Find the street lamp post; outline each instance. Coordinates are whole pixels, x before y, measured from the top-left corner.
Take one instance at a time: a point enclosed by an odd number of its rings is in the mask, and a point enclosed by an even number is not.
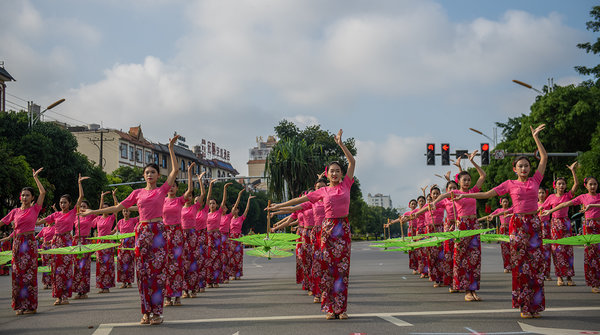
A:
[[[493,139],[487,135],[482,132],[478,130],[473,128],[470,128],[468,129],[483,136],[489,140],[493,143],[494,149],[496,146],[497,142],[496,137],[497,139],[497,129],[495,128],[493,129],[494,133],[494,137]]]
[[[33,126],[45,112],[57,106],[65,101],[65,99],[63,98],[61,99],[56,101],[47,107],[41,112],[35,116],[32,109],[30,109],[30,128],[33,127]]]

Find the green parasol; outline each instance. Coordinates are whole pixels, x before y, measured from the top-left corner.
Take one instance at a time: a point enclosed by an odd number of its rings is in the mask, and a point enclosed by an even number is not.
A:
[[[543,241],[544,244],[551,244],[574,245],[584,245],[588,246],[594,244],[600,243],[600,234],[592,234],[588,235],[580,235],[563,238],[557,240],[545,239]]]
[[[482,242],[490,243],[499,241],[500,242],[510,242],[510,239],[508,235],[498,234],[481,234],[480,237]]]
[[[262,248],[263,247],[257,247],[259,248],[254,248],[250,249],[245,252],[247,255],[260,257],[264,257],[269,259],[274,258],[282,258],[286,257],[293,256],[293,253],[277,248],[272,248],[267,251]]]
[[[40,266],[37,268],[38,272],[43,273],[49,273],[50,271],[50,267],[48,266]]]
[[[111,235],[107,235],[99,237],[94,237],[88,238],[86,239],[93,240],[120,240],[135,236],[135,233],[125,233],[123,234],[118,233]]]
[[[433,238],[424,239],[414,242],[408,243],[404,245],[398,245],[399,248],[395,249],[388,249],[384,251],[401,251],[406,252],[414,250],[420,248],[424,247],[428,247],[439,246],[443,242],[452,238],[450,237],[431,237]]]
[[[495,228],[488,228],[490,229],[486,229],[464,230],[457,230],[446,232],[442,232],[423,234],[426,236],[444,237],[457,239],[460,238],[468,237],[480,234],[483,234],[487,232],[495,230]]]
[[[0,255],[0,265],[3,265],[12,261],[12,254],[8,255]]]
[[[81,254],[94,252],[110,248],[116,247],[120,245],[119,243],[101,243],[99,244],[92,244],[71,246],[53,249],[43,250],[38,253],[42,254]]]
[[[120,247],[122,248],[118,248],[118,250],[124,250],[131,251],[135,251],[135,248],[128,248]]]
[[[414,235],[416,236],[398,237],[400,238],[389,239],[378,241],[374,241],[371,243],[388,243],[402,241],[413,241],[429,237],[430,236],[420,235]]]

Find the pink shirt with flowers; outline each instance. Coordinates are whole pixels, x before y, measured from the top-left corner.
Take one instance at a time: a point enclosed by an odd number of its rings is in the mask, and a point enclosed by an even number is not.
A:
[[[353,178],[344,177],[342,182],[334,186],[321,187],[320,189],[308,193],[307,196],[310,202],[314,203],[320,200],[323,200],[325,208],[325,217],[331,219],[346,217],[349,213],[350,197],[350,193],[351,187],[354,182]]]
[[[153,219],[162,217],[163,213],[163,205],[165,197],[170,189],[170,185],[168,183],[164,183],[163,185],[152,190],[140,189],[135,190],[124,200],[120,203],[126,208],[128,208],[135,204],[137,204],[139,216],[141,222],[147,222]]]
[[[511,197],[513,205],[513,212],[518,214],[523,213],[530,213],[538,211],[538,205],[537,203],[539,187],[543,177],[537,169],[533,176],[529,178],[524,182],[517,180],[508,180],[494,188],[494,189],[499,196],[509,193]]]
[[[38,216],[42,208],[39,204],[35,203],[34,205],[27,208],[26,209],[16,208],[10,211],[7,216],[6,216],[0,220],[2,223],[7,224],[14,223],[14,233],[19,234],[34,231]]]

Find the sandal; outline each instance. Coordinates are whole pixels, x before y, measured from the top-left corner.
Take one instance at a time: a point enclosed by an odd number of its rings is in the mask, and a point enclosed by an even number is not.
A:
[[[474,291],[472,294],[475,299],[475,301],[482,301],[482,300]]]
[[[308,296],[313,296],[313,292],[312,291],[308,291]]]
[[[542,317],[541,314],[536,312],[537,313],[533,313],[531,314],[533,318],[540,318]]]
[[[120,287],[118,288],[122,289],[127,288],[127,284],[126,283],[122,283]]]
[[[173,302],[169,299],[167,300],[165,300],[164,305],[165,307],[169,306],[173,306]]]
[[[504,273],[509,273],[512,272],[508,269],[504,269]]]
[[[55,307],[56,306],[61,304],[61,299],[59,298],[57,298],[54,303]]]
[[[327,313],[326,318],[326,320],[329,320],[336,319],[336,315],[333,313]]]
[[[159,325],[163,323],[163,319],[161,315],[155,315],[151,317],[149,322],[151,326],[152,325]]]
[[[600,288],[596,287],[594,287],[591,289],[592,293],[600,293]]]
[[[35,309],[31,309],[33,310],[24,310],[22,314],[36,314],[37,312],[37,310]]]
[[[464,300],[468,302],[477,301],[475,297],[472,293],[467,293],[465,296]]]
[[[24,314],[24,310],[16,310],[16,315],[23,315]]]
[[[525,319],[529,319],[533,318],[533,315],[531,313],[525,312],[521,312],[520,314],[521,318]]]
[[[179,298],[180,297],[176,297],[175,301],[173,302],[173,306],[181,306],[182,304]]]
[[[449,293],[458,293],[459,291],[460,290],[456,290],[451,287],[449,287]]]
[[[313,303],[320,303],[321,301],[320,297],[316,297],[316,295],[313,300]]]
[[[345,320],[349,318],[346,312],[342,312],[344,313],[339,314],[339,319]]]
[[[69,299],[64,298],[66,299],[62,299],[60,303],[60,305],[66,305],[70,304],[68,300]]]
[[[192,291],[189,296],[191,298],[195,298],[197,297],[197,293],[193,291]]]
[[[81,294],[80,299],[87,299],[88,297],[89,296],[85,293],[83,294]]]
[[[565,285],[563,280],[562,277],[558,277],[557,282],[557,286],[563,286]]]
[[[576,286],[576,284],[572,281],[574,280],[568,280],[567,282],[567,286]]]
[[[187,292],[188,291],[183,291],[182,296],[183,299],[188,298],[189,298],[189,296]]]
[[[140,324],[144,325],[149,324],[150,324],[150,319],[149,314],[143,314],[142,318],[140,322]]]

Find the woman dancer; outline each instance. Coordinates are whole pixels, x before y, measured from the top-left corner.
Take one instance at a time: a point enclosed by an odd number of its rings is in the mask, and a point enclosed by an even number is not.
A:
[[[166,283],[165,302],[165,306],[180,306],[184,280],[183,258],[184,236],[181,225],[181,215],[183,206],[187,201],[192,199],[193,184],[192,183],[192,173],[195,163],[188,165],[188,186],[186,192],[180,197],[176,197],[178,186],[176,182],[171,187],[164,201],[163,208],[163,215],[166,237],[166,250],[167,254],[166,271],[167,278]]]
[[[117,212],[137,204],[140,216],[140,223],[136,228],[136,268],[137,282],[140,293],[142,314],[141,324],[157,325],[163,323],[162,314],[163,310],[166,254],[165,249],[166,237],[162,220],[162,208],[166,194],[174,183],[177,175],[177,161],[174,151],[174,144],[180,136],[176,135],[169,141],[169,149],[172,167],[166,182],[160,188],[156,185],[159,174],[159,167],[153,163],[148,164],[144,169],[144,177],[146,181],[146,187],[142,189],[136,189],[124,200],[118,205],[98,210],[90,210],[83,212],[82,216],[93,214],[98,215]]]
[[[417,235],[416,222],[415,220],[411,219],[411,214],[417,210],[418,210],[418,205],[417,200],[411,199],[409,202],[409,207],[411,210],[403,214],[406,219],[404,220],[408,222],[408,229],[407,233],[408,237]],[[418,269],[418,265],[417,252],[412,249],[409,253],[409,267],[412,271],[413,275],[418,274],[417,269]],[[401,222],[401,226],[404,224]]]
[[[455,293],[460,291],[456,290],[452,287],[454,262],[454,247],[455,243],[453,239],[444,241],[444,262],[442,263],[443,279],[443,285],[449,286],[449,293]],[[441,200],[437,205],[446,211],[446,216],[444,222],[444,232],[454,231],[456,224],[456,207],[453,201],[448,198]],[[458,184],[454,181],[448,181],[446,185],[446,193],[452,192],[458,189]],[[448,178],[450,172],[448,172]]]
[[[181,215],[181,225],[184,236],[183,259],[183,266],[184,278],[182,298],[196,298],[199,285],[200,274],[198,270],[198,261],[201,257],[202,247],[198,245],[199,235],[197,231],[197,226],[196,219],[198,212],[202,205],[202,202],[193,202],[193,194],[190,194],[182,208]],[[203,173],[197,177],[201,186],[201,199],[203,199],[204,193],[202,182]],[[192,178],[192,170],[188,170],[188,183],[191,184]]]
[[[501,207],[497,209],[487,216],[479,219],[480,220],[487,220],[488,222],[492,221],[495,217],[499,217],[500,222],[500,226],[498,228],[498,233],[504,235],[509,235],[509,224],[511,216],[513,212],[512,207],[510,207],[510,202],[508,198],[501,198],[500,203]],[[510,260],[510,248],[509,243],[505,242],[501,242],[501,252],[503,263],[504,273],[509,273],[512,267]]]
[[[293,205],[308,201],[314,203],[323,199],[325,205],[326,218],[322,225],[322,234],[323,256],[324,262],[328,265],[323,274],[322,311],[327,312],[327,320],[336,318],[347,319],[348,315],[346,314],[351,245],[350,226],[347,218],[350,200],[350,188],[354,181],[355,159],[342,141],[342,129],[335,137],[335,141],[343,151],[349,164],[344,178],[341,162],[333,162],[329,164],[327,175],[331,186],[321,188],[302,197],[294,199],[282,204],[274,204],[268,209],[275,210],[281,207]]]
[[[73,299],[87,299],[90,291],[91,263],[91,253],[85,253],[76,256],[74,265],[73,282],[73,292],[77,294]],[[91,237],[91,231],[95,224],[96,215],[90,215],[85,217],[77,217],[75,223],[75,233],[73,241],[73,245],[86,245],[94,242],[86,238]],[[90,208],[89,204],[87,200],[82,200],[79,208],[80,212],[87,210]],[[80,188],[80,193],[83,194],[83,187]]]
[[[233,241],[233,239],[240,238],[242,235],[242,229],[243,223],[247,216],[250,206],[250,200],[256,197],[249,194],[247,201],[245,209],[241,217],[239,214],[239,210],[238,206],[234,206],[232,210],[233,217],[231,221],[231,225],[230,229],[231,237],[232,241],[231,242],[233,254],[231,260],[232,258],[232,275],[234,278],[234,280],[239,280],[243,275],[243,245],[237,241]],[[243,192],[243,189],[239,194]]]
[[[570,201],[558,205],[552,209],[544,212],[545,216],[567,207],[574,205],[584,205],[585,219],[583,223],[583,235],[596,234],[600,234],[600,196],[597,192],[598,186],[598,180],[594,177],[588,177],[584,179],[584,185],[588,192],[577,197]],[[592,293],[600,293],[600,244],[592,244],[585,247],[584,258],[584,266],[586,285],[592,287]]]
[[[45,251],[51,248],[51,242],[55,233],[55,227],[48,224],[36,235],[36,239],[43,239],[42,247]],[[42,273],[42,282],[44,290],[51,288],[52,284],[52,275],[49,273]],[[50,266],[51,260],[52,255],[48,254],[42,254],[42,266]]]
[[[29,314],[35,314],[38,306],[37,266],[38,254],[38,244],[35,238],[34,230],[39,212],[41,211],[46,192],[38,177],[43,168],[36,170],[32,170],[33,176],[40,194],[35,202],[34,189],[30,187],[24,187],[21,191],[20,196],[21,206],[10,211],[8,215],[1,219],[0,222],[7,225],[13,223],[14,233],[12,253],[12,307],[16,312],[17,315]]]
[[[135,248],[135,237],[129,237],[122,240],[118,253],[117,260],[117,282],[122,283],[120,287],[121,289],[131,287],[135,277],[134,268],[135,270],[135,253],[131,250],[124,250],[123,248]],[[116,230],[121,234],[133,233],[139,221],[139,217],[130,217],[131,213],[130,209],[122,209],[123,218],[117,222]],[[111,232],[116,234],[116,231]]]
[[[223,214],[220,223],[219,230],[221,234],[221,254],[220,252],[222,266],[221,271],[221,283],[229,283],[230,273],[231,268],[229,264],[232,255],[231,252],[229,240],[229,232],[232,216],[231,211],[228,215],[226,213],[228,209],[226,206],[220,206],[223,210]]]
[[[542,247],[542,229],[538,216],[537,195],[546,167],[548,156],[538,136],[545,126],[542,124],[535,129],[530,128],[540,156],[540,160],[537,170],[531,178],[528,177],[531,169],[531,165],[527,157],[519,156],[513,163],[513,170],[517,175],[518,180],[507,180],[492,190],[485,192],[459,195],[459,198],[486,199],[496,196],[500,196],[509,193],[513,203],[513,215],[510,222],[510,242],[512,270],[512,308],[521,308],[521,318],[541,317],[540,312],[545,309],[544,285],[544,259]]]
[[[214,179],[210,182],[207,196],[209,208],[209,212],[207,218],[208,252],[207,267],[207,279],[208,287],[217,288],[222,280],[222,262],[221,253],[223,252],[221,244],[221,234],[219,229],[222,215],[226,204],[227,196],[227,188],[233,183],[227,183],[224,185],[222,202],[219,208],[216,201],[216,200],[211,197],[213,184],[218,180]]]
[[[205,202],[204,184],[199,175],[198,180],[200,184],[201,191],[201,195],[195,198],[195,203],[199,204],[199,208],[203,208],[197,212],[196,219],[196,227],[198,239],[198,253],[196,254],[197,258],[198,274],[198,284],[195,289],[198,293],[204,293],[207,282],[208,271],[207,267],[208,261],[208,248],[207,225],[207,220],[209,208],[208,203]]]
[[[414,225],[416,230],[416,235],[421,235],[427,233],[427,227],[424,213],[427,209],[426,204],[426,200],[425,195],[417,197],[418,209],[411,214],[411,219],[415,220],[414,221]],[[419,273],[421,278],[429,278],[429,263],[427,258],[427,254],[424,248],[419,248],[413,251],[416,255],[417,267],[417,273]],[[425,194],[424,188],[423,190],[422,188],[423,194]]]
[[[115,287],[115,275],[114,252],[114,248],[108,248],[96,252],[96,287],[99,289],[98,294],[110,293],[110,288]],[[116,219],[115,214],[104,213],[94,219],[94,224],[97,229],[97,237],[99,237],[111,234]],[[100,207],[104,209],[109,207],[108,203],[104,202],[104,196],[111,193],[113,198],[114,206],[118,204],[116,197],[116,188],[112,192],[108,191],[101,194],[100,201]],[[98,243],[109,243],[113,241],[106,241],[98,240]]]
[[[71,233],[76,218],[77,210],[83,199],[82,189],[80,186],[80,193],[74,208],[70,208],[72,203],[71,196],[67,194],[60,197],[59,205],[61,210],[53,213],[45,218],[38,221],[38,224],[46,224],[53,225],[55,229],[55,234],[51,243],[52,248],[60,248],[72,245],[73,239]],[[72,297],[73,269],[74,255],[53,255],[51,260],[52,282],[52,295],[56,300],[53,305],[58,305],[69,304],[68,298]],[[88,178],[79,176],[77,184],[81,185],[81,181]]]
[[[552,253],[554,260],[555,274],[557,278],[557,286],[565,286],[563,278],[566,277],[566,285],[571,286],[575,285],[572,279],[574,275],[574,265],[573,246],[556,244],[551,244]],[[568,167],[572,174],[574,182],[572,187],[569,191],[565,193],[567,186],[565,178],[559,177],[552,183],[555,189],[555,193],[550,195],[543,204],[542,208],[546,210],[557,207],[559,204],[567,202],[573,199],[574,193],[578,187],[578,180],[575,171],[577,161]],[[568,213],[568,207],[552,212],[551,227],[551,237],[543,237],[554,240],[572,236],[572,228],[570,219]]]
[[[453,278],[453,290],[465,290],[465,301],[482,301],[476,292],[480,287],[481,265],[481,251],[480,236],[474,236],[462,238],[457,242],[455,242],[454,255]],[[477,153],[477,149],[467,157],[479,173],[479,177],[474,187],[470,189],[471,181],[471,177],[467,171],[462,171],[456,176],[460,189],[455,191],[443,194],[434,201],[434,208],[438,202],[456,195],[463,195],[478,192],[486,177],[486,173],[473,161]],[[453,202],[456,207],[456,211],[458,218],[456,225],[456,229],[463,230],[468,230],[479,229],[477,218],[476,200],[470,199],[460,199],[457,197]]]

